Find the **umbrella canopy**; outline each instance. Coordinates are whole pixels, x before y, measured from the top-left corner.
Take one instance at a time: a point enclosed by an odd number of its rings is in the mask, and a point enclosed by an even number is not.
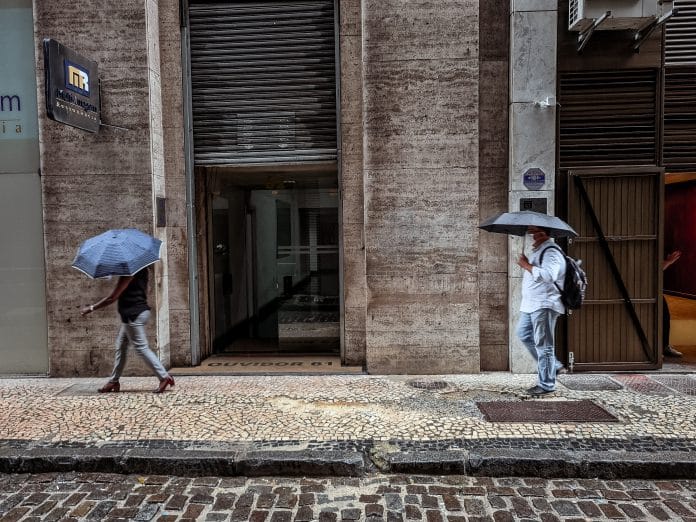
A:
[[[484,230],[496,233],[502,233],[520,236],[526,235],[529,227],[532,226],[543,228],[549,230],[550,237],[578,237],[577,232],[565,222],[559,218],[536,212],[530,211],[521,211],[519,212],[508,212],[502,213],[485,220],[479,227]]]
[[[110,276],[129,276],[133,275],[143,268],[158,261],[160,257],[161,241],[136,229],[117,229],[108,231],[86,240],[80,246],[72,266],[92,278],[98,278]]]

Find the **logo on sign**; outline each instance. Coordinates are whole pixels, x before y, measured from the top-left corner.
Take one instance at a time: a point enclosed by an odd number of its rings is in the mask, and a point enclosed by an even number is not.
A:
[[[89,87],[89,75],[87,70],[77,65],[66,60],[65,63],[65,75],[66,87],[71,90],[85,96],[89,96],[90,92]]]
[[[530,168],[523,174],[523,183],[526,188],[530,190],[540,190],[545,184],[545,173],[541,169],[537,168]]]

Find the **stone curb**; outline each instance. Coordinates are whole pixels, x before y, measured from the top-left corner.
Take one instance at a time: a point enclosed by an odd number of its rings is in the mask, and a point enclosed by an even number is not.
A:
[[[90,472],[195,476],[358,476],[377,471],[385,473],[488,476],[493,477],[516,476],[551,478],[652,479],[665,478],[678,479],[696,477],[696,455],[690,452],[665,451],[651,453],[611,451],[566,451],[499,449],[468,451],[397,451],[371,457],[361,451],[283,450],[239,451],[170,450],[137,448],[77,448],[67,446],[51,448],[0,448],[0,473]]]

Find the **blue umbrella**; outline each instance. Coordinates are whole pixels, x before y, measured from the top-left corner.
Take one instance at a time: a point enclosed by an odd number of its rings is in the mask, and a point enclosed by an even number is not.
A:
[[[86,240],[80,246],[72,266],[92,278],[99,278],[111,276],[129,276],[133,275],[142,269],[160,260],[161,241],[136,229],[116,229],[108,231]]]

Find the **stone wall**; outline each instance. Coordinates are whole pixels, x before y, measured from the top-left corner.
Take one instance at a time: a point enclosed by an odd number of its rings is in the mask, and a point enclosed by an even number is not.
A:
[[[483,220],[497,213],[508,211],[508,89],[510,0],[489,0],[480,3],[480,23],[479,140],[479,183],[479,193],[480,201],[479,218]],[[509,369],[508,327],[507,239],[505,235],[479,231],[479,278],[481,370],[502,371]]]
[[[107,375],[113,363],[113,344],[119,321],[115,308],[101,310],[84,318],[79,315],[79,306],[95,302],[110,293],[116,281],[91,281],[70,266],[78,246],[84,239],[110,228],[135,227],[154,234],[154,198],[153,165],[158,156],[154,154],[151,109],[160,95],[153,87],[154,55],[147,45],[148,24],[146,10],[156,7],[150,2],[127,0],[115,4],[89,0],[78,5],[54,2],[34,2],[39,109],[39,120],[44,216],[48,332],[50,374],[54,376]],[[48,120],[45,115],[42,38],[53,38],[99,64],[103,122],[128,129],[104,127],[94,134]],[[167,338],[164,320],[155,313],[149,326],[150,342],[157,352],[161,341]],[[158,306],[166,300],[166,282],[162,277],[160,266],[152,279],[159,284],[151,286],[151,304]],[[144,372],[137,360],[130,371]]]
[[[363,118],[364,140],[363,158],[367,300],[366,331],[367,369],[373,373],[470,373],[479,371],[479,236],[478,232],[479,208],[478,90],[479,74],[479,4],[472,0],[418,0],[406,3],[399,0],[365,0],[362,4]]]
[[[340,104],[340,133],[341,137],[340,176],[342,210],[344,314],[343,357],[346,365],[362,365],[365,361],[366,276],[365,267],[364,223],[363,133],[362,74],[362,47],[361,0],[342,0],[340,4],[340,28],[339,32],[341,93]]]

